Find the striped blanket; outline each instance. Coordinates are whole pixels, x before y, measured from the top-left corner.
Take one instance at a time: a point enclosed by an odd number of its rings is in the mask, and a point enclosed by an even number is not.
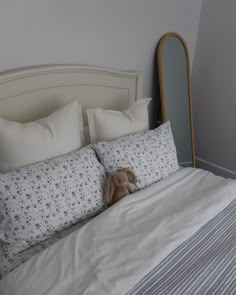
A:
[[[182,295],[183,294],[221,294],[236,294],[236,199],[225,209],[213,219],[204,226],[195,234],[169,255],[155,268],[140,281],[127,295],[131,295],[174,294]]]

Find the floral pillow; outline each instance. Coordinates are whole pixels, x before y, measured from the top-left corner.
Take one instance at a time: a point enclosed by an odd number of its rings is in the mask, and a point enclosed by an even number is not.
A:
[[[158,181],[175,172],[179,169],[176,150],[170,124],[170,122],[166,122],[156,129],[130,135],[108,142],[101,142],[93,145],[106,171],[109,175],[121,168],[131,168],[136,174],[138,180],[137,183],[137,188],[140,189],[144,188]]]
[[[94,150],[88,146],[78,151],[59,157],[18,169],[4,174],[0,174],[0,242],[2,242],[5,254],[9,257],[20,252],[28,247],[44,240],[61,230],[97,214],[104,209],[103,196],[103,189],[106,176],[104,168],[97,160]]]

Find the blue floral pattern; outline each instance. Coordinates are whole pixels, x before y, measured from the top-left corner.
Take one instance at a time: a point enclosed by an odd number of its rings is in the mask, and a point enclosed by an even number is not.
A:
[[[101,142],[93,145],[101,162],[104,166],[107,173],[110,175],[121,168],[130,168],[135,172],[138,180],[136,185],[138,189],[144,188],[158,181],[175,172],[179,169],[176,150],[170,124],[170,122],[166,122],[159,127],[153,130],[138,133],[130,135],[108,142]]]
[[[101,212],[104,208],[103,195],[104,183],[106,178],[106,174],[104,168],[97,160],[94,150],[88,146],[82,149],[63,156],[28,166],[0,175],[0,241],[3,246],[5,254],[8,258],[35,244],[40,242],[54,235],[56,231],[60,231],[74,224],[82,221]]]

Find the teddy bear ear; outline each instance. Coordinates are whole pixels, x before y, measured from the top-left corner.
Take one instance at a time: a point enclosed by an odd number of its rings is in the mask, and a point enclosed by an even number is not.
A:
[[[111,176],[110,175],[107,179],[105,188],[104,199],[104,203],[105,201],[106,205],[110,205],[113,199],[113,195],[115,190],[114,182],[113,181],[113,177]]]
[[[137,181],[137,178],[135,174],[131,169],[127,168],[123,169],[123,170],[126,174],[128,178],[129,182],[133,183],[134,185]]]

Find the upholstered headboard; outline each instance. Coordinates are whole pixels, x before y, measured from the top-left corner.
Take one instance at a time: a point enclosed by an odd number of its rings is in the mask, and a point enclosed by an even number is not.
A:
[[[0,116],[10,120],[21,122],[25,122],[35,120],[46,116],[59,107],[69,102],[74,98],[78,98],[83,106],[83,112],[88,108],[95,107],[99,107],[107,109],[121,110],[132,104],[136,100],[142,98],[142,91],[143,77],[141,73],[135,72],[127,72],[97,67],[76,65],[56,65],[54,66],[45,66],[28,68],[0,74]]]

